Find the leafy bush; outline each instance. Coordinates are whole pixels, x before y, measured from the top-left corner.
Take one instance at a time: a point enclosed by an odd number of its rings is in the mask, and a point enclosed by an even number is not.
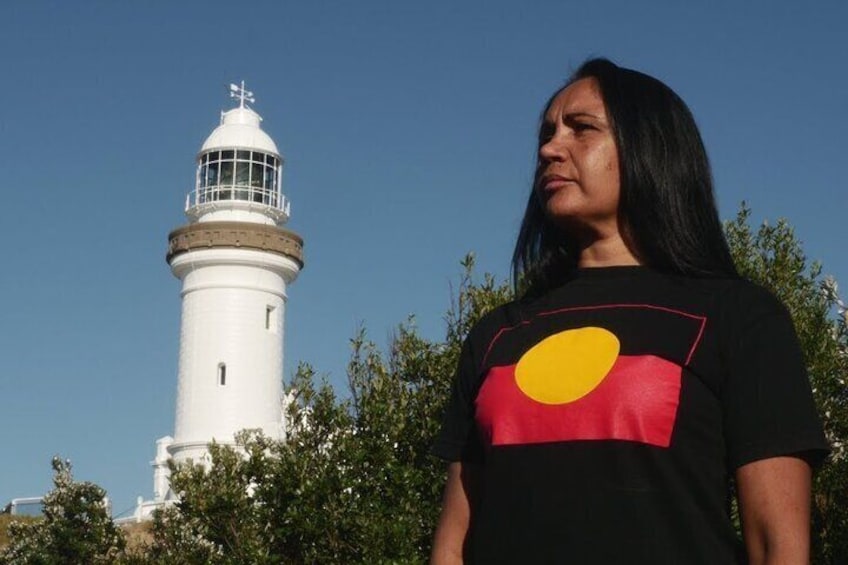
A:
[[[9,527],[9,544],[0,554],[0,564],[30,565],[91,564],[115,563],[126,545],[121,532],[113,523],[104,504],[105,490],[90,482],[74,482],[70,462],[55,457],[52,462],[54,472],[54,489],[45,496],[43,503],[43,519],[28,521],[13,521]]]

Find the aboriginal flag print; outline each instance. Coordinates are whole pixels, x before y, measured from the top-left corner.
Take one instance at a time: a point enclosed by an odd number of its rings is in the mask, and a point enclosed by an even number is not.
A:
[[[520,324],[500,329],[490,343],[483,363],[485,378],[476,398],[476,420],[484,443],[491,447],[591,440],[619,440],[636,442],[664,448],[670,445],[677,416],[683,370],[697,350],[706,322],[706,317],[657,306],[633,304],[622,304],[560,309],[541,313]]]

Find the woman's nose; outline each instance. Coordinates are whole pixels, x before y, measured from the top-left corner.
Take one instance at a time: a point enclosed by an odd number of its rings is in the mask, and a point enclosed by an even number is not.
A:
[[[567,150],[563,141],[555,136],[545,142],[539,149],[539,156],[543,159],[550,161],[558,161],[565,160],[567,154]]]

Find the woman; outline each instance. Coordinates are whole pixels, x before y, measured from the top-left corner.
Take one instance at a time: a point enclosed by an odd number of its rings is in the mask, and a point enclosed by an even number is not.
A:
[[[809,550],[810,462],[827,452],[791,320],[782,305],[766,291],[738,277],[718,220],[707,157],[693,117],[681,99],[660,81],[601,59],[587,61],[547,104],[540,129],[537,170],[512,262],[522,298],[487,314],[470,333],[463,348],[455,387],[434,452],[450,462],[441,518],[434,539],[432,562],[527,563],[734,563],[748,560],[752,563],[807,563]],[[739,549],[728,511],[728,481],[736,480],[745,549]]]

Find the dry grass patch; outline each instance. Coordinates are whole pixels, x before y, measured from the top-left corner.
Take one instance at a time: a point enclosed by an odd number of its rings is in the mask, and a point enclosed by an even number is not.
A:
[[[0,549],[5,548],[9,543],[8,529],[10,524],[13,522],[33,522],[41,519],[41,518],[25,516],[15,516],[8,514],[0,514]]]
[[[151,544],[153,540],[152,529],[153,521],[127,524],[120,525],[126,539],[128,552],[133,552],[142,549]]]

